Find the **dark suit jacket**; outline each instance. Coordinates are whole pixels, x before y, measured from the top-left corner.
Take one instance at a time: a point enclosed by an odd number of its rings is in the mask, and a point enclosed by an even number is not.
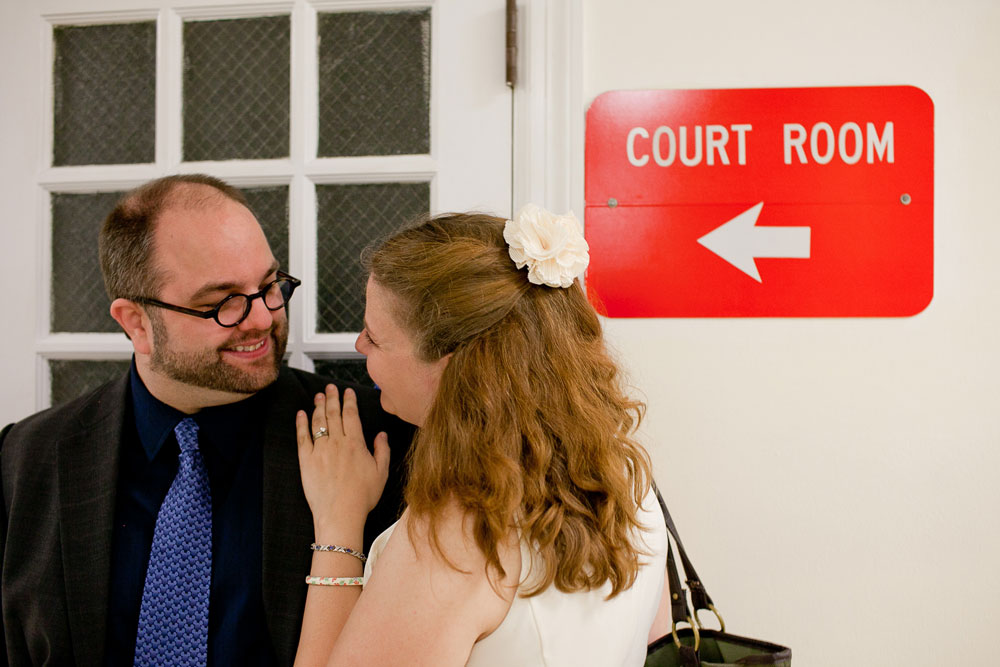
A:
[[[0,431],[0,480],[2,484],[4,516],[0,523],[2,632],[0,654],[13,665],[103,665],[112,535],[119,457],[129,380],[127,375],[71,402],[39,413]],[[306,595],[305,575],[309,574],[313,533],[311,515],[301,487],[294,424],[296,410],[305,409],[311,416],[313,397],[330,379],[283,367],[267,414],[263,448],[263,523],[262,590],[267,625],[279,664],[293,663]],[[369,515],[365,533],[366,546],[396,519],[401,508],[404,462],[413,428],[381,410],[376,390],[354,386],[369,447],[378,431],[387,431],[392,452],[390,478],[378,506]]]

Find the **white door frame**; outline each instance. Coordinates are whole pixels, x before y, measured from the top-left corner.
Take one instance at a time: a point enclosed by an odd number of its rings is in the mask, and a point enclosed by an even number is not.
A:
[[[519,80],[515,88],[513,182],[514,211],[530,201],[560,213],[572,210],[583,220],[583,164],[584,116],[582,102],[583,17],[582,0],[522,0],[518,5],[519,58],[518,67]]]

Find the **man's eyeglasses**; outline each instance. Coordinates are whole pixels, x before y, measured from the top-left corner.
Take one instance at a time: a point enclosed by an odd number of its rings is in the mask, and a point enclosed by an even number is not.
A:
[[[173,305],[154,299],[143,297],[129,299],[140,304],[150,305],[205,319],[213,318],[220,326],[228,328],[237,326],[249,316],[254,299],[261,298],[265,306],[271,311],[276,311],[286,306],[296,288],[300,285],[301,281],[279,270],[276,279],[257,292],[249,295],[238,293],[229,295],[209,310],[204,311]]]

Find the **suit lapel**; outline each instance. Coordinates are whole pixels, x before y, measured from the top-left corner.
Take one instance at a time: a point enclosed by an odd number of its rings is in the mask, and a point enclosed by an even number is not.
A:
[[[82,413],[78,425],[68,425],[66,432],[70,434],[58,443],[59,463],[60,532],[68,612],[73,651],[77,664],[102,664],[106,631],[112,536],[117,474],[128,381],[128,374],[107,387],[96,399],[91,410]]]
[[[263,507],[262,590],[265,613],[272,642],[279,664],[291,664],[294,659],[306,596],[304,578],[308,573],[311,557],[308,547],[313,538],[311,515],[301,487],[294,423],[296,410],[311,403],[311,398],[289,369],[283,368],[277,382],[268,389],[271,394],[268,407],[263,446]]]

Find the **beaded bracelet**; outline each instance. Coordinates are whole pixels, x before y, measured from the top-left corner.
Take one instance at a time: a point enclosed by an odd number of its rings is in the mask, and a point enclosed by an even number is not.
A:
[[[310,585],[331,586],[364,586],[364,577],[328,577],[306,576],[305,583]]]
[[[311,551],[328,552],[337,552],[346,554],[357,558],[363,562],[367,561],[367,558],[365,554],[359,551],[354,550],[348,547],[337,545],[329,545],[314,543],[312,543],[310,547]]]

